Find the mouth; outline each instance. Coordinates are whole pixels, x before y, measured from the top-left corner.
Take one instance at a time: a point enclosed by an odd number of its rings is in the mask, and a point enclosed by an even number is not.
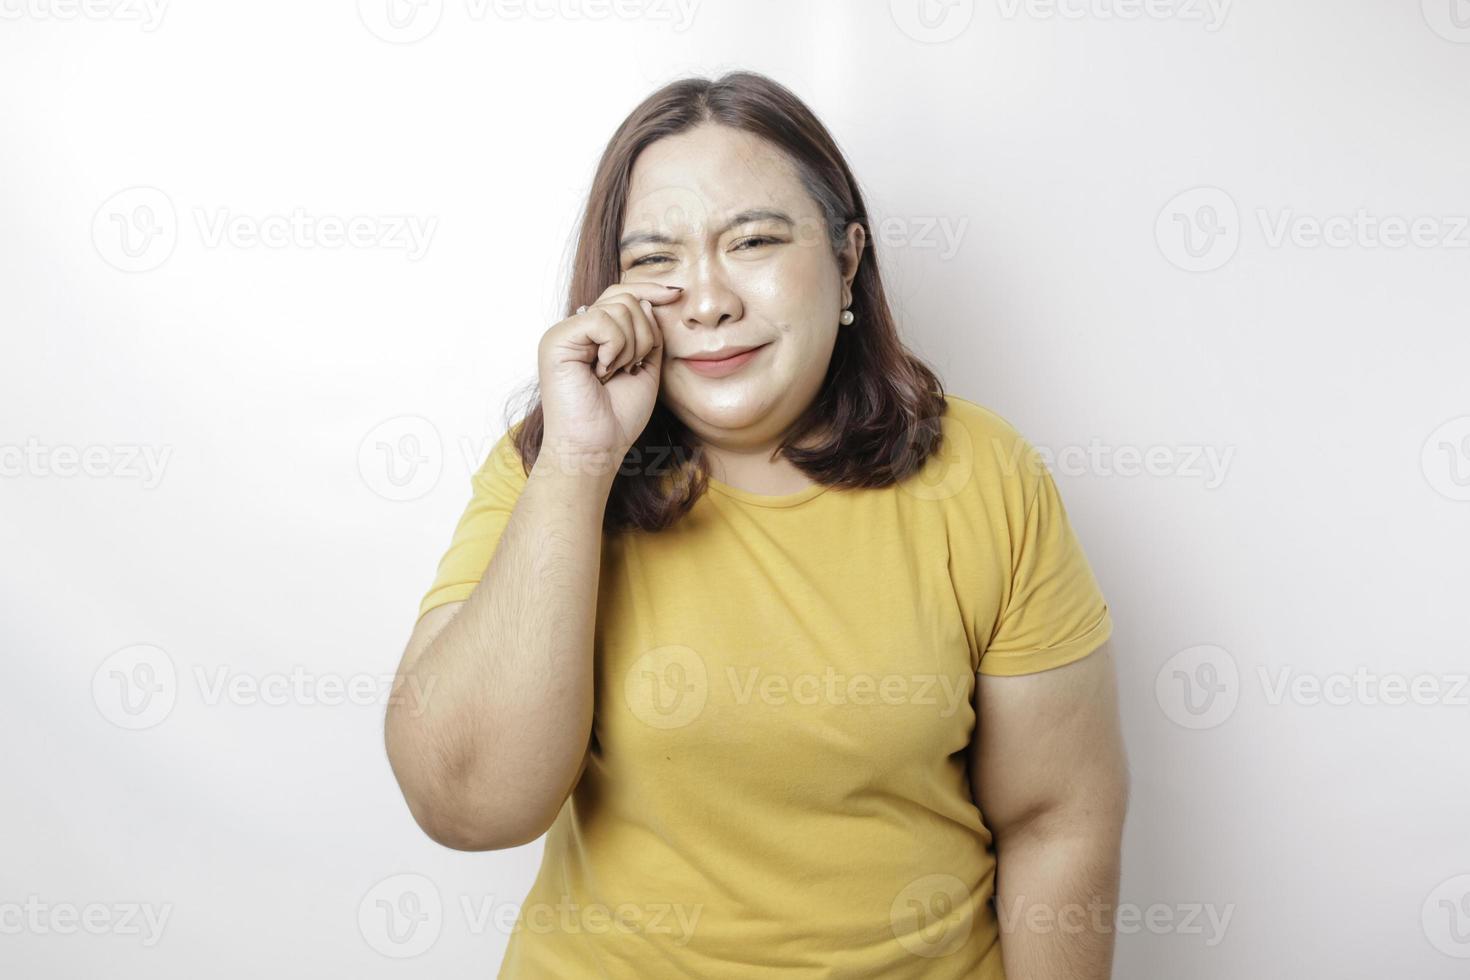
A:
[[[744,349],[730,356],[714,359],[702,356],[697,358],[686,357],[679,359],[683,364],[696,373],[706,377],[723,377],[738,371],[752,360],[770,344],[768,343]]]

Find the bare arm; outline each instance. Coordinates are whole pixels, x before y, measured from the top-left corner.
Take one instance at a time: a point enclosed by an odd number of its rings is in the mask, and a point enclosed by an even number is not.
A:
[[[593,715],[593,646],[604,512],[621,463],[652,415],[663,364],[662,332],[654,310],[680,299],[681,288],[643,281],[610,284],[595,301],[546,331],[537,348],[543,427],[539,452],[479,583],[458,609],[430,609],[416,626],[401,661],[384,727],[389,761],[415,820],[435,841],[463,851],[519,847],[546,832],[586,768]],[[638,373],[624,369],[643,362],[649,369]]]
[[[545,453],[532,469],[483,578],[466,601],[429,610],[416,625],[400,664],[384,729],[389,760],[413,816],[428,835],[443,845],[462,850],[502,849],[530,842],[545,832],[585,769],[593,714],[593,642],[603,514],[614,473],[581,473],[553,465]]]
[[[1129,778],[1118,716],[1111,642],[1072,664],[1025,676],[978,676],[978,718],[971,763],[972,791],[994,838],[997,864],[996,897],[1004,969],[1009,980],[1109,980],[1114,947],[1113,921],[1119,893],[1121,836],[1127,807]]]

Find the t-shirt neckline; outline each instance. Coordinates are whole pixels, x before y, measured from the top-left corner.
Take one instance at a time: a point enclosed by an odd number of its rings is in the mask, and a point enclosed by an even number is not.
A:
[[[778,495],[760,495],[736,488],[710,477],[706,477],[709,489],[741,502],[757,506],[772,508],[784,508],[798,505],[814,498],[831,489],[827,484],[816,483],[799,491],[790,494]]]

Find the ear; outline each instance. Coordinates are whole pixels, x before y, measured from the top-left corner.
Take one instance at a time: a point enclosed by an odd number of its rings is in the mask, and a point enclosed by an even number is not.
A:
[[[851,222],[847,227],[843,244],[837,256],[839,269],[843,282],[843,307],[851,304],[851,285],[859,267],[862,255],[866,247],[866,234],[860,222]]]

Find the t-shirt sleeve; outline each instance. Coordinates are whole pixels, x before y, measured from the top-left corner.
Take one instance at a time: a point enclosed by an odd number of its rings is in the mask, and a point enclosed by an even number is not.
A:
[[[1110,610],[1071,526],[1055,482],[1032,445],[1021,438],[1020,446],[1031,461],[1025,481],[1030,492],[1018,531],[1011,539],[1011,576],[997,623],[979,662],[979,673],[1009,676],[1040,672],[1079,660],[1101,646],[1112,633]]]
[[[448,548],[440,560],[434,580],[419,606],[419,617],[436,606],[467,599],[483,576],[494,554],[495,549],[508,523],[515,504],[528,479],[513,441],[514,427],[498,440],[480,467],[471,477],[471,497],[455,528]]]

